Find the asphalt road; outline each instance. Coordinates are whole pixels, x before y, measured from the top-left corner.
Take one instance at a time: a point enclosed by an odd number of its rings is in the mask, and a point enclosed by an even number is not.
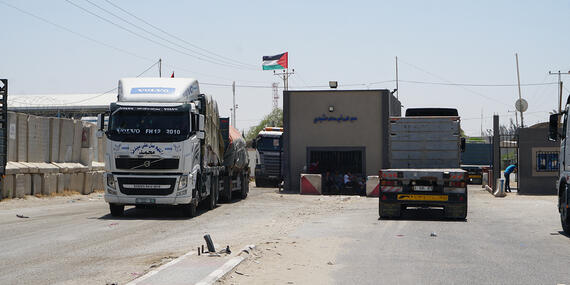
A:
[[[265,244],[279,240],[292,242],[279,244],[282,255],[274,255],[274,264],[262,256],[253,265],[266,270],[244,267],[239,270],[248,273],[225,282],[243,284],[273,284],[276,277],[290,269],[285,264],[304,264],[291,269],[303,285],[303,276],[313,275],[312,283],[371,284],[570,284],[570,238],[561,234],[554,196],[524,196],[510,195],[505,198],[496,198],[474,186],[470,191],[468,220],[464,221],[445,221],[439,211],[417,210],[409,212],[400,220],[378,220],[377,199],[360,197],[281,195],[274,189],[252,189],[246,200],[221,205],[212,211],[201,211],[198,217],[190,219],[180,217],[176,209],[128,209],[124,218],[112,218],[100,194],[70,198],[55,198],[0,202],[0,284],[102,284],[114,282],[123,284],[153,268],[204,244],[202,236],[207,233],[211,234],[216,244],[237,249],[249,244]],[[303,251],[319,254],[320,250],[310,249],[312,245],[324,246],[334,243],[335,251],[321,252],[334,256],[334,264],[320,265],[327,278],[322,277]],[[297,260],[287,260],[287,253],[294,253]],[[284,246],[297,246],[288,252]],[[18,213],[30,218],[17,218]],[[302,248],[303,241],[311,241]]]
[[[176,209],[143,209],[127,208],[125,218],[114,218],[109,215],[108,205],[103,201],[102,194],[69,198],[50,198],[0,202],[0,284],[87,284],[126,283],[154,267],[186,253],[204,244],[203,234],[209,233],[215,243],[224,247],[228,245],[235,250],[264,235],[257,231],[282,215],[304,206],[302,201],[298,203],[281,203],[275,189],[252,189],[248,198],[242,201],[236,200],[229,204],[222,204],[212,211],[199,211],[199,216],[190,219],[181,217]],[[30,218],[17,218],[19,214]]]
[[[479,187],[472,187],[470,191],[468,217],[466,221],[449,221],[441,219],[442,212],[422,209],[409,211],[401,220],[379,220],[377,200],[366,200],[348,205],[341,215],[323,218],[301,226],[291,236],[299,239],[330,238],[340,238],[346,241],[342,246],[343,250],[336,256],[335,269],[332,273],[332,279],[338,284],[570,284],[570,237],[562,234],[554,196],[524,196],[510,195],[505,198],[495,198]]]

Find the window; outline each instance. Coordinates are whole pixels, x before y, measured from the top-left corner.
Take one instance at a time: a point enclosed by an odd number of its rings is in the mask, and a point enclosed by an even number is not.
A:
[[[538,151],[536,154],[536,171],[539,172],[557,172],[559,169],[559,152],[557,151]]]

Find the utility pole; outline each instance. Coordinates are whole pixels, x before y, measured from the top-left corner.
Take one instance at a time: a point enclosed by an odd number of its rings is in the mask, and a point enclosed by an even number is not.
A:
[[[235,82],[234,80],[232,84],[233,100],[232,115],[232,119],[233,127],[237,129],[236,118],[236,109],[237,107],[235,101]]]
[[[273,110],[277,109],[278,107],[279,96],[278,91],[278,83],[274,83],[272,84],[273,98]]]
[[[517,74],[518,86],[519,100],[522,101],[521,91],[520,82],[519,64],[518,59],[518,53],[515,53],[516,59]],[[523,113],[522,109],[520,109],[521,123],[521,128],[524,128],[524,122]]]
[[[558,85],[559,91],[558,89],[559,96],[559,100],[558,113],[561,113],[562,109],[562,101],[563,83],[560,76],[564,75],[570,75],[570,71],[566,73],[562,73],[561,71],[555,72],[553,72],[549,71],[549,75],[558,75]]]
[[[162,61],[160,57],[159,59],[159,63],[158,61],[159,69],[159,77],[161,77],[161,65]]]
[[[288,89],[288,81],[289,75],[293,75],[294,73],[294,69],[290,72],[286,69],[285,68],[281,74],[279,74],[274,71],[274,75],[281,77],[284,83],[284,91],[287,91]]]
[[[398,70],[398,58],[396,55],[395,60],[395,64],[396,80],[396,98],[399,99],[399,87]]]

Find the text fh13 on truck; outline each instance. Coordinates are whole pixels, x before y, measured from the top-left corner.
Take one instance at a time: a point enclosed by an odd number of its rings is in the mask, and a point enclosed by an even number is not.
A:
[[[562,227],[565,233],[570,234],[570,195],[569,191],[570,175],[570,143],[568,139],[569,131],[568,129],[570,125],[568,121],[570,106],[570,97],[569,97],[561,114],[551,114],[549,122],[549,139],[553,141],[561,140],[559,156],[558,163],[559,161],[559,171],[556,185],[558,192],[558,201],[557,205],[560,216]],[[559,123],[562,118],[562,127]],[[559,130],[560,126],[562,128],[560,133]]]
[[[217,104],[211,97],[200,93],[197,80],[182,78],[128,78],[119,80],[118,95],[118,102],[111,104],[106,136],[105,175],[105,201],[109,203],[111,214],[115,216],[123,215],[124,205],[180,205],[185,216],[194,216],[199,202],[204,201],[210,210],[215,207],[219,196],[226,199],[231,199],[231,191],[238,190],[244,199],[248,192],[248,168],[243,166],[249,163],[244,141],[237,154],[233,152],[227,160],[224,159],[225,141],[229,136],[222,136],[220,126],[224,121],[219,118]],[[99,130],[103,130],[103,117],[99,116]]]

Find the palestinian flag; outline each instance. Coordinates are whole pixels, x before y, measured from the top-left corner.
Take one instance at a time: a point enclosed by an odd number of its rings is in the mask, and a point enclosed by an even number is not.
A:
[[[263,62],[262,64],[263,70],[288,69],[288,52],[272,56],[263,56]]]

